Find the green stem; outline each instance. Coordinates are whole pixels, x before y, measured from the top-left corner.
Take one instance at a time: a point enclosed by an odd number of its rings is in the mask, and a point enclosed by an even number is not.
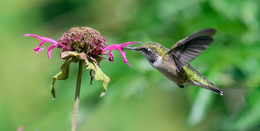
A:
[[[77,116],[79,105],[80,89],[82,77],[82,69],[83,65],[82,61],[79,61],[78,71],[77,80],[76,88],[75,97],[74,107],[73,111],[72,126],[71,131],[76,131],[77,117]]]

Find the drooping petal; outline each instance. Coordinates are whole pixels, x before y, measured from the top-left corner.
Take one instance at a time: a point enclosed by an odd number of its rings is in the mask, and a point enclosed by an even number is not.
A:
[[[45,47],[41,48],[40,48],[43,43],[44,45],[44,42],[42,40],[39,45],[33,49],[37,55],[39,52],[39,51],[45,49]]]
[[[42,37],[38,35],[32,34],[23,34],[23,36],[30,36],[40,39],[41,41],[39,45],[33,49],[37,55],[41,50],[45,49],[45,47],[41,48],[42,45],[46,42],[53,43],[48,49],[47,53],[47,57],[49,58],[51,57],[50,54],[53,48],[56,47],[57,47],[58,43],[58,42],[50,38],[46,37]]]
[[[109,61],[112,61],[113,63],[114,57],[111,50],[109,52]]]
[[[47,57],[50,58],[51,58],[51,54],[50,56],[52,49],[53,51],[53,48],[57,46],[56,44],[52,44],[51,47],[50,45],[47,51]]]
[[[135,42],[126,42],[128,43],[118,44],[113,44],[109,46],[108,46],[102,50],[104,51],[109,50],[109,60],[112,61],[113,61],[114,58],[112,52],[110,51],[115,50],[119,50],[122,56],[125,63],[132,67],[131,64],[129,64],[128,60],[127,62],[126,53],[124,51],[123,47],[128,45],[131,44],[135,44]]]
[[[129,65],[131,67],[133,66],[127,61],[126,54],[124,50],[120,48],[119,50],[123,58],[124,62],[125,63]]]

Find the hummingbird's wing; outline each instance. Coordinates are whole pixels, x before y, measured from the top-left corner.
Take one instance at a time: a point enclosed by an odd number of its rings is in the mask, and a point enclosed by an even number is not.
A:
[[[182,68],[184,66],[188,64],[207,49],[212,42],[213,40],[212,36],[216,33],[216,30],[212,28],[208,28],[197,32],[179,41],[170,49],[168,53],[172,55],[175,61],[177,68],[178,73]]]

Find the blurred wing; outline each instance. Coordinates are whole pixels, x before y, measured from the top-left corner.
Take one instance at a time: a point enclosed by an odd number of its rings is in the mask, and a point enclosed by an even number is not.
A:
[[[211,28],[207,29],[205,29],[195,33],[181,40],[174,45],[169,52],[173,57],[175,61],[177,67],[177,71],[179,71],[183,68],[182,67],[188,64],[193,60],[199,55],[202,53],[209,47],[213,40],[212,36],[216,33],[216,30]]]

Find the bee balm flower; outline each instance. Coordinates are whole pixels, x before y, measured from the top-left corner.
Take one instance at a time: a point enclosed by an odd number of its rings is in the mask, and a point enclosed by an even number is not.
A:
[[[61,59],[65,59],[65,63],[61,67],[61,71],[57,75],[53,76],[53,81],[51,87],[51,91],[54,99],[55,95],[54,84],[56,80],[64,80],[68,78],[69,74],[69,66],[71,62],[75,62],[82,61],[86,69],[89,69],[90,71],[91,80],[94,79],[102,82],[104,88],[104,92],[100,95],[102,96],[106,93],[108,84],[110,80],[102,71],[99,66],[100,61],[105,58],[101,55],[109,55],[109,61],[113,61],[114,57],[111,51],[115,49],[119,50],[122,56],[125,63],[131,66],[127,60],[123,47],[131,44],[135,44],[135,42],[129,42],[121,44],[115,44],[108,46],[105,38],[98,31],[93,29],[89,27],[72,27],[69,31],[65,32],[58,42],[50,38],[44,37],[39,36],[34,34],[25,34],[22,36],[30,36],[35,37],[41,40],[40,44],[36,48],[32,49],[37,53],[46,48],[45,47],[41,48],[42,45],[47,42],[52,43],[49,47],[47,51],[47,57],[49,58],[51,57],[50,52],[56,47],[62,49],[62,53],[60,55]],[[103,52],[109,49],[109,53]],[[94,75],[91,73],[94,72]]]

